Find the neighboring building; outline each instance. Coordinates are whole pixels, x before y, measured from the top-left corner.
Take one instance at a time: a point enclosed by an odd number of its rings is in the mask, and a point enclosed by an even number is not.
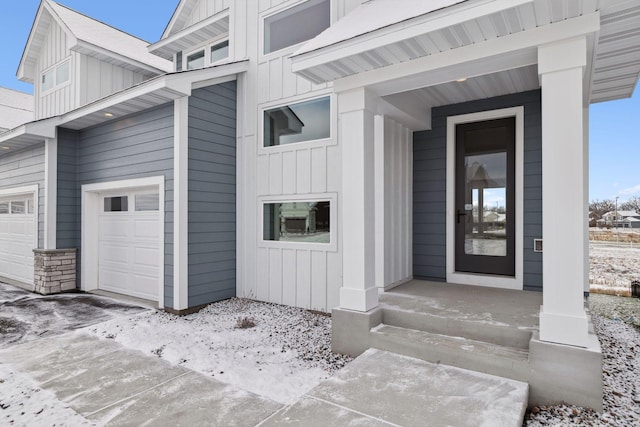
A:
[[[356,355],[368,345],[365,336],[380,319],[379,293],[413,279],[544,292],[536,354],[529,354],[531,365],[567,360],[567,376],[544,378],[546,386],[531,383],[535,402],[564,400],[599,407],[601,354],[594,334],[590,334],[583,302],[587,269],[588,105],[630,96],[640,73],[635,48],[640,42],[640,14],[632,0],[612,0],[603,4],[585,0],[443,1],[402,0],[181,0],[161,39],[147,47],[145,43],[48,0],[42,0],[17,76],[35,85],[35,120],[0,135],[0,144],[11,148],[0,153],[0,200],[9,201],[0,216],[0,275],[29,285],[34,283],[32,250],[78,249],[78,288],[88,291],[100,289],[151,299],[170,312],[186,313],[210,302],[236,295],[334,313],[334,349]],[[481,223],[480,207],[498,193],[504,200],[504,212],[491,219],[491,230]]]
[[[640,228],[640,213],[633,211],[627,211],[619,210],[617,211],[611,211],[604,214],[601,219],[597,221],[598,227],[629,228]]]
[[[34,120],[34,100],[32,95],[3,87],[0,87],[0,133],[16,127],[23,124]]]

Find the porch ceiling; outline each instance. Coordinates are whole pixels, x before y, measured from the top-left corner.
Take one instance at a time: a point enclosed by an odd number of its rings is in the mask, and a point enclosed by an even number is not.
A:
[[[586,79],[592,83],[585,96],[594,102],[631,96],[640,72],[640,4],[635,0],[512,0],[501,2],[489,2],[481,0],[469,0],[410,19],[377,28],[375,19],[369,27],[360,24],[356,33],[349,29],[352,20],[366,20],[366,14],[377,14],[376,4],[385,8],[391,0],[373,0],[364,4],[296,52],[292,57],[294,71],[315,83],[333,81],[414,60],[451,52],[466,46],[488,44],[493,41],[553,24],[599,13],[600,31],[594,40],[593,59]],[[528,79],[531,69],[526,69],[524,75],[509,74],[511,79]],[[340,34],[349,36],[340,38]]]

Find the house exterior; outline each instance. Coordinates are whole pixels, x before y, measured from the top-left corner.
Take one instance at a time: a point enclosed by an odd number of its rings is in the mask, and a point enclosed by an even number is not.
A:
[[[367,349],[363,337],[379,320],[379,293],[414,279],[542,292],[538,360],[561,360],[592,374],[565,380],[545,401],[561,400],[565,389],[572,402],[598,408],[601,354],[596,336],[590,332],[582,294],[588,290],[588,111],[591,103],[629,97],[637,84],[640,13],[634,1],[548,0],[402,0],[181,0],[161,39],[150,45],[49,0],[42,0],[17,76],[34,84],[35,120],[0,134],[0,184],[0,276],[27,285],[52,276],[50,291],[100,289],[152,300],[169,312],[187,313],[216,300],[237,296],[334,313],[334,350],[355,355]],[[33,274],[33,248],[47,256],[47,267],[76,263],[76,274],[57,281],[51,269]],[[544,252],[535,244],[544,237]]]
[[[613,211],[605,213],[600,220],[597,221],[597,225],[600,227],[628,228],[628,229],[635,228],[640,228],[640,214],[634,211],[626,211],[621,210],[617,211]]]

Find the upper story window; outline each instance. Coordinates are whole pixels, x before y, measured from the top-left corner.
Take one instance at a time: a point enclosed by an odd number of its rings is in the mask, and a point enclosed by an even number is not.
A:
[[[268,17],[264,21],[264,53],[267,54],[308,40],[316,36],[326,29],[330,26],[330,0],[308,0],[300,4]]]
[[[63,86],[69,82],[70,78],[70,60],[65,60],[65,61],[49,69],[42,74],[41,87],[41,92],[47,92]]]
[[[225,41],[209,45],[194,52],[188,55],[187,54],[186,69],[190,70],[202,68],[207,65],[211,65],[228,57],[229,55],[229,43],[227,39]]]
[[[331,133],[330,98],[326,96],[321,98],[272,108],[264,111],[264,146],[267,147],[329,138]]]

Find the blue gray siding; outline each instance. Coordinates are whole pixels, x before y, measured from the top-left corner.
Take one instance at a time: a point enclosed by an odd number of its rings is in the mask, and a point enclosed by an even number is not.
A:
[[[8,189],[37,184],[39,189],[38,194],[39,198],[38,202],[38,247],[43,249],[44,243],[44,204],[45,184],[44,180],[45,162],[45,151],[44,142],[36,147],[19,151],[14,153],[10,153],[0,156],[0,190]]]
[[[523,93],[434,108],[432,112],[432,131],[414,132],[414,277],[445,281],[446,279],[446,141],[446,121],[448,116],[519,106],[524,106],[525,111],[524,148],[524,228],[523,232],[524,260],[524,271],[523,282],[525,290],[542,290],[542,253],[533,253],[533,239],[542,237],[542,211],[541,116],[541,93],[537,90]]]
[[[165,306],[173,307],[173,122],[173,103],[160,107],[77,132],[61,129],[59,133],[58,208],[58,233],[57,242],[59,247],[80,247],[80,190],[82,185],[96,183],[165,175]]]
[[[189,204],[188,249],[189,279],[188,302],[191,307],[235,296],[236,292],[236,81],[194,90],[189,100],[189,163],[188,196]]]

